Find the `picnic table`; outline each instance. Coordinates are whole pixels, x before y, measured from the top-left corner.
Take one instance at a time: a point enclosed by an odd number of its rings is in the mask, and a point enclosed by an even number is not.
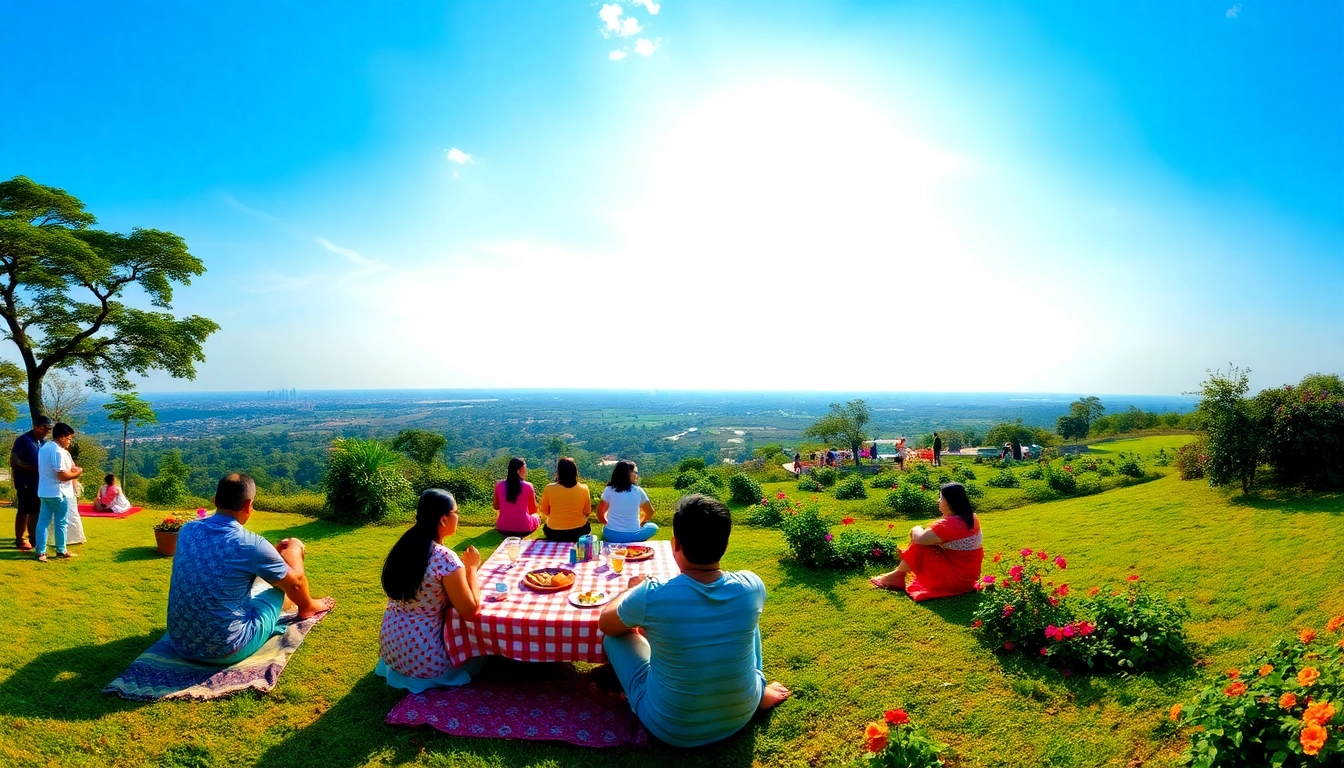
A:
[[[624,572],[617,577],[605,562],[594,561],[570,566],[567,558],[574,544],[541,540],[524,540],[519,560],[511,570],[504,546],[499,546],[478,570],[483,592],[489,596],[496,582],[504,581],[509,587],[509,600],[484,603],[475,621],[466,621],[450,606],[445,620],[445,643],[450,659],[458,666],[475,656],[496,655],[527,662],[575,662],[604,663],[606,659],[598,623],[601,607],[577,608],[567,600],[571,591],[621,591],[631,575],[643,575],[668,580],[680,574],[669,541],[649,541],[642,544],[655,550],[650,560],[625,564]],[[532,570],[547,567],[562,567],[574,569],[577,581],[571,589],[552,593],[537,592],[521,585],[522,576]]]

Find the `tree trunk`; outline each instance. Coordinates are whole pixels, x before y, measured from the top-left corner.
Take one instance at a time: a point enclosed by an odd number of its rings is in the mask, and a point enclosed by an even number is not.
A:
[[[861,447],[861,443],[851,444],[852,452],[856,467],[861,466],[860,453]]]
[[[123,425],[122,458],[121,456],[121,473],[120,477],[122,488],[126,486],[127,436],[129,421],[125,421]]]
[[[27,396],[31,419],[35,421],[45,413],[42,398],[42,388],[43,374],[37,372],[30,366],[27,375]]]

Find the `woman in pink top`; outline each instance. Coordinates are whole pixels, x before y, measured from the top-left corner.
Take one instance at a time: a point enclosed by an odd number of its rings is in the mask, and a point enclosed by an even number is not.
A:
[[[514,457],[509,462],[507,479],[496,484],[494,493],[493,508],[499,512],[495,526],[500,533],[511,536],[526,536],[535,531],[540,525],[540,519],[537,513],[537,501],[533,485],[525,480],[526,474],[526,464],[522,458]]]

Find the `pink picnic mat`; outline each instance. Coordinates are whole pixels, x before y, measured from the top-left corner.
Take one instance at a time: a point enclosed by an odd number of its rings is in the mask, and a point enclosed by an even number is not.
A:
[[[620,694],[605,692],[587,680],[570,678],[565,680],[495,683],[474,682],[458,688],[432,689],[421,694],[409,694],[387,715],[386,722],[393,725],[428,726],[455,736],[568,742],[575,745],[598,748],[647,745],[649,736]]]
[[[81,517],[125,518],[142,510],[144,508],[137,506],[130,507],[127,511],[122,513],[102,512],[95,512],[92,504],[79,504],[78,509]]]

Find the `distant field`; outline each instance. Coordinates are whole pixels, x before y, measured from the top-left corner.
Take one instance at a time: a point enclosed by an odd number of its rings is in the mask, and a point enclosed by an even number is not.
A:
[[[1137,451],[1151,453],[1162,449],[1171,452],[1197,439],[1194,434],[1173,434],[1136,438],[1124,438],[1112,439],[1093,443],[1089,445],[1089,453],[1104,453],[1115,454],[1123,452],[1133,452]]]
[[[762,623],[767,674],[794,689],[794,699],[723,744],[687,753],[658,745],[646,751],[589,751],[571,747],[449,738],[433,732],[389,728],[382,719],[400,697],[372,673],[384,600],[376,584],[382,558],[400,531],[392,527],[349,528],[291,515],[258,513],[250,526],[268,537],[299,536],[309,544],[312,578],[319,591],[338,596],[338,608],[310,634],[273,694],[202,703],[132,704],[98,691],[163,631],[169,561],[152,553],[151,513],[122,520],[86,519],[89,540],[78,560],[40,566],[11,549],[0,551],[0,610],[9,618],[0,634],[0,765],[222,766],[254,763],[268,767],[443,766],[833,766],[860,757],[861,726],[888,708],[901,705],[949,746],[950,766],[1175,766],[1185,743],[1164,718],[1169,704],[1193,696],[1205,673],[1190,669],[1122,678],[1068,678],[1026,661],[1000,658],[978,645],[967,625],[975,596],[915,605],[903,597],[868,589],[864,573],[812,572],[780,560],[784,545],[777,532],[737,526],[726,565],[758,572],[771,593]],[[1171,476],[1094,496],[984,514],[988,551],[1032,546],[1068,556],[1070,581],[1078,587],[1115,584],[1136,572],[1154,589],[1189,598],[1194,617],[1189,627],[1210,670],[1232,667],[1269,639],[1344,611],[1344,495],[1292,500],[1244,499]],[[866,515],[864,502],[833,502],[822,502],[878,531],[889,523]],[[454,547],[471,542],[488,551],[500,542],[493,530],[464,528]],[[651,493],[663,523],[677,494],[669,488]],[[1131,447],[1145,452],[1166,444],[1150,438]],[[766,487],[796,495],[790,482]]]

